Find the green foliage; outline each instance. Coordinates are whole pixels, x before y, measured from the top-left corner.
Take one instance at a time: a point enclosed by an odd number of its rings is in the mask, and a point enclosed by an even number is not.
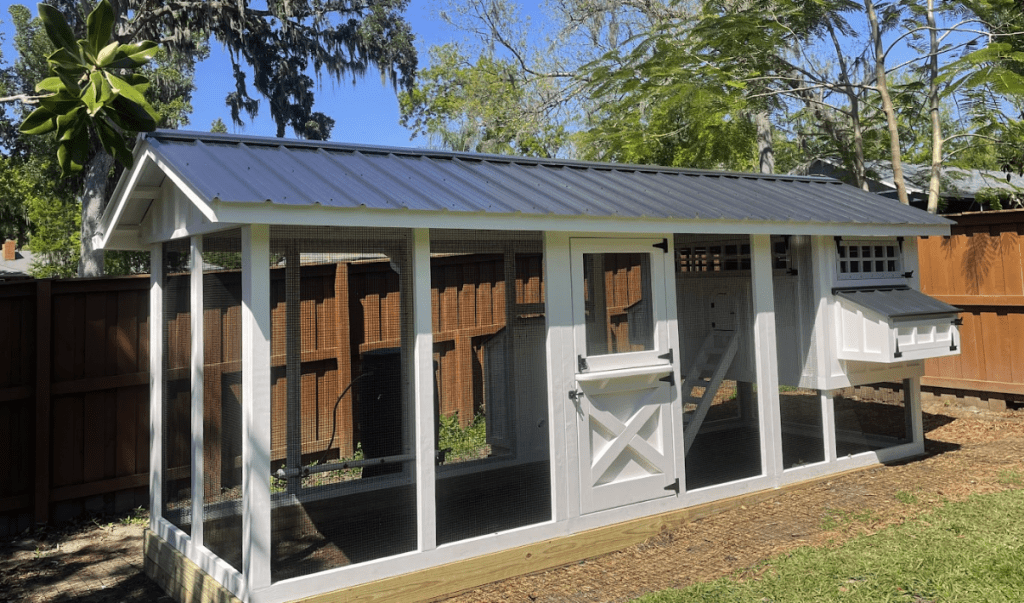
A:
[[[460,426],[457,412],[449,415],[441,414],[440,420],[437,449],[447,451],[447,462],[469,460],[488,456],[486,436],[486,422],[483,414],[477,414],[472,423],[464,428]]]
[[[39,4],[39,13],[48,38],[56,50],[47,57],[50,76],[37,83],[35,91],[48,93],[39,99],[37,108],[22,122],[19,131],[24,134],[37,135],[55,132],[58,141],[57,159],[63,175],[79,172],[91,154],[89,129],[97,135],[103,148],[125,166],[132,166],[132,155],[124,139],[124,133],[155,130],[159,117],[144,96],[150,82],[145,76],[131,71],[148,63],[158,48],[154,42],[146,41],[136,44],[122,44],[111,40],[115,16],[109,0],[102,0],[87,17],[85,38],[77,40],[63,14],[51,5]]]
[[[212,122],[210,128],[210,133],[229,133],[226,124],[219,118],[218,118]]]
[[[965,502],[946,505],[900,525],[887,528],[875,534],[856,538],[839,547],[806,547],[768,561],[753,579],[726,578],[681,589],[657,592],[638,599],[638,603],[739,602],[767,601],[866,602],[983,601],[990,603],[1019,601],[1024,590],[1024,575],[1019,571],[1024,564],[1024,523],[1019,521],[1020,510],[1024,504],[1024,489],[972,497]]]
[[[757,162],[756,128],[747,116],[748,104],[739,88],[727,73],[708,65],[692,55],[674,36],[661,33],[644,40],[625,56],[614,52],[587,66],[590,93],[600,108],[596,125],[582,135],[583,157],[618,162],[718,169],[754,170]]]
[[[567,143],[568,137],[564,127],[547,121],[540,107],[545,86],[544,80],[528,77],[513,61],[497,58],[490,54],[480,55],[474,63],[455,43],[430,48],[430,67],[419,72],[415,86],[399,95],[402,125],[414,131],[414,136],[424,134],[441,146],[452,150],[545,157],[554,157]]]

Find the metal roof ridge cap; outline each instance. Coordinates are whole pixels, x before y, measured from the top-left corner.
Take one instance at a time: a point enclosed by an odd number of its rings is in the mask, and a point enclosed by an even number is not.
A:
[[[827,182],[842,184],[839,180],[830,177],[781,174],[762,174],[754,172],[737,172],[665,166],[577,160],[569,159],[536,158],[521,156],[449,151],[327,141],[322,141],[200,132],[185,130],[172,130],[162,129],[146,133],[147,138],[183,141],[202,141],[214,143],[245,143],[255,145],[312,148],[385,155],[390,154],[403,157],[413,156],[418,157],[422,156],[443,159],[464,159],[472,161],[488,161],[548,167],[575,167],[627,171],[653,172],[738,178],[753,180],[786,180],[802,182]]]

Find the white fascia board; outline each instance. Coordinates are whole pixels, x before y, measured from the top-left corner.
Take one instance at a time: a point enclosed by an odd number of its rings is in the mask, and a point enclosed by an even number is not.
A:
[[[122,174],[110,198],[112,202],[108,204],[106,209],[100,221],[99,231],[94,237],[94,245],[100,249],[108,249],[108,243],[127,204],[131,199],[131,192],[135,187],[148,162],[152,160],[152,154],[148,152],[149,143],[144,140],[140,139],[134,152],[134,162],[131,170]]]
[[[942,236],[950,234],[950,226],[945,224],[823,224],[819,223],[706,220],[681,220],[665,218],[636,218],[511,214],[399,210],[358,208],[337,208],[318,205],[288,205],[269,203],[227,202],[214,198],[211,203],[216,218],[222,222],[301,226],[341,226],[550,231],[606,233],[643,233],[776,234],[836,236]]]

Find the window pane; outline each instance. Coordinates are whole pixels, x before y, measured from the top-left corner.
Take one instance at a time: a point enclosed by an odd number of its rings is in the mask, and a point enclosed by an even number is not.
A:
[[[587,356],[654,350],[653,334],[654,330],[651,286],[650,255],[645,253],[607,253],[603,254],[583,254],[584,284],[586,288],[585,310],[587,349]]]

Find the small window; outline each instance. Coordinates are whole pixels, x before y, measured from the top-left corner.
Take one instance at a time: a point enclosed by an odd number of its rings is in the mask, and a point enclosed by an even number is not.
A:
[[[839,280],[902,278],[902,268],[901,249],[898,240],[891,240],[882,242],[849,240],[839,239],[837,243],[837,272]]]

